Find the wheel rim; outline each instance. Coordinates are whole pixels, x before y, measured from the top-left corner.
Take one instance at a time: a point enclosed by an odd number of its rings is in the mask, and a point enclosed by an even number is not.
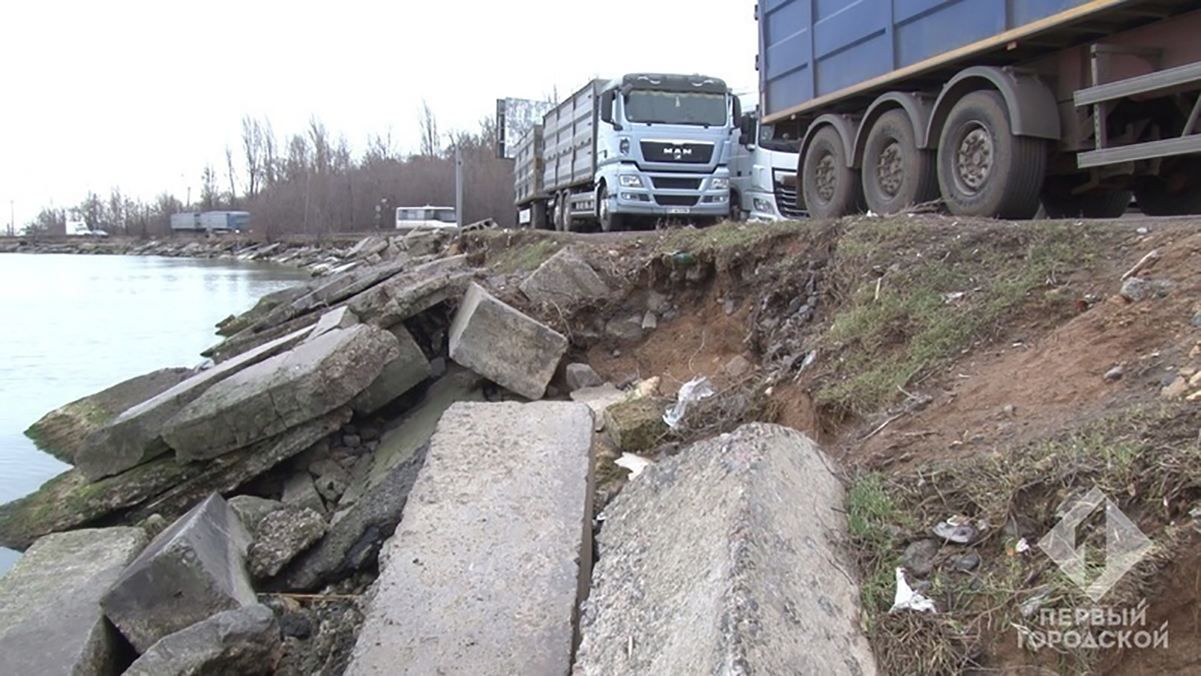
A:
[[[876,171],[877,180],[880,190],[889,197],[896,197],[900,190],[903,182],[903,169],[902,152],[899,144],[894,141],[886,146],[881,153],[877,162]]]
[[[977,194],[989,180],[995,163],[995,149],[992,137],[987,128],[978,122],[972,122],[965,126],[964,132],[956,150],[954,175],[957,188],[962,192],[969,195]]]
[[[837,187],[837,177],[834,156],[830,153],[825,153],[819,160],[814,171],[814,182],[817,196],[820,201],[827,203],[833,200]]]

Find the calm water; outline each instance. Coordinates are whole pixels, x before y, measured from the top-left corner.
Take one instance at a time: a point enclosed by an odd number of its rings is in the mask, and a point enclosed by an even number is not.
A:
[[[0,504],[22,496],[69,467],[36,449],[22,431],[52,409],[142,373],[169,366],[194,366],[202,360],[198,353],[216,342],[213,325],[224,317],[251,307],[260,296],[305,278],[305,274],[288,268],[232,262],[141,257],[0,254]],[[0,574],[7,570],[19,555],[0,547]]]

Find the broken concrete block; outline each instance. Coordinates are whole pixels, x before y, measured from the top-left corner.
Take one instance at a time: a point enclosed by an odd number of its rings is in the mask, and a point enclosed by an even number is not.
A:
[[[389,328],[436,305],[460,294],[475,272],[466,268],[466,255],[439,259],[413,268],[360,293],[347,301],[349,307],[364,321],[382,328]]]
[[[312,478],[307,470],[300,470],[289,476],[284,483],[282,501],[285,505],[298,508],[308,508],[321,513],[325,513],[325,503],[316,488]]]
[[[570,396],[572,400],[587,405],[593,414],[595,431],[602,431],[606,424],[605,412],[609,407],[627,400],[628,394],[607,383],[597,387],[589,387],[573,391]]]
[[[215,385],[172,418],[163,429],[163,436],[181,463],[213,458],[269,437],[343,406],[369,385],[399,352],[396,339],[391,333],[366,325],[358,325],[347,329],[333,330],[288,352],[246,369]]]
[[[586,388],[591,388],[601,386],[604,382],[603,380],[590,365],[581,363],[568,364],[565,370],[565,378],[568,389],[572,392]]]
[[[585,303],[603,300],[611,295],[610,289],[590,265],[577,253],[569,249],[564,249],[555,254],[535,270],[520,286],[521,291],[536,304],[557,306],[561,308],[573,308]]]
[[[844,573],[855,568],[842,546],[846,525],[843,488],[819,448],[800,432],[774,425],[754,424],[698,444],[644,471],[609,504],[599,542],[600,555],[581,623],[582,638],[573,672],[580,675],[669,674],[747,673],[850,674],[870,676],[878,673],[873,654],[860,626],[858,586]]]
[[[490,295],[479,284],[472,284],[466,294],[451,327],[449,342],[449,355],[451,359],[506,388],[529,399],[536,400],[542,397],[568,345],[565,337]]]
[[[282,648],[280,627],[272,610],[260,603],[242,608],[222,612],[193,625],[165,637],[156,643],[124,672],[123,676],[191,676],[203,674],[232,674],[256,676],[274,673]]]
[[[314,547],[296,558],[283,575],[286,588],[293,590],[308,590],[345,578],[376,560],[383,541],[392,534],[399,522],[418,473],[425,460],[423,449],[418,449],[414,455],[394,466],[378,484],[370,488],[349,508],[335,515],[325,537]]]
[[[116,673],[120,642],[106,622],[99,606],[100,597],[147,544],[147,535],[139,528],[110,528],[55,534],[38,540],[0,581],[0,674],[101,674]]]
[[[386,364],[382,371],[368,387],[356,396],[351,405],[355,412],[361,416],[367,416],[379,410],[413,388],[431,375],[431,366],[420,347],[406,328],[402,325],[398,325],[389,330],[397,339],[399,346],[399,355]]]
[[[323,515],[311,509],[285,508],[266,515],[254,530],[253,542],[248,549],[248,569],[256,579],[267,579],[274,576],[299,554],[319,540],[325,534],[327,526]]]
[[[581,585],[589,578],[590,538],[589,474],[592,418],[584,405],[561,402],[530,403],[456,404],[445,413],[430,444],[427,459],[398,528],[346,673],[351,675],[456,673],[569,674],[573,637],[572,619]]]
[[[306,340],[312,340],[333,330],[338,329],[345,329],[360,323],[358,317],[346,307],[342,306],[323,314],[311,331]]]
[[[104,390],[61,407],[47,414],[29,428],[25,433],[41,450],[68,464],[73,464],[77,454],[88,436],[126,410],[158,395],[181,382],[194,373],[192,369],[182,368],[170,368],[159,370],[127,380]]]
[[[72,470],[53,478],[32,494],[0,506],[0,545],[22,550],[44,535],[83,527],[117,511],[125,511],[121,518],[128,523],[137,523],[156,513],[172,521],[213,492],[224,494],[234,490],[303,450],[350,420],[350,409],[340,410],[208,463],[179,464],[170,456],[160,457],[120,474],[91,483],[78,471]]]
[[[240,495],[227,500],[230,507],[240,520],[247,530],[253,533],[259,523],[265,516],[286,507],[282,502],[254,496]]]
[[[604,413],[606,434],[621,451],[633,453],[644,453],[652,450],[662,442],[670,430],[663,419],[665,404],[656,398],[644,397],[621,402],[608,406]]]
[[[156,642],[164,637],[220,612],[254,604],[256,597],[245,568],[244,556],[251,539],[236,515],[219,495],[214,495],[199,504],[151,542],[145,551],[127,567],[100,602],[105,614],[129,641],[139,653],[144,653]]]
[[[297,331],[265,344],[228,361],[201,372],[164,391],[160,394],[127,410],[89,436],[75,457],[77,469],[91,481],[115,475],[137,466],[169,451],[162,438],[163,427],[170,419],[216,384],[299,343],[306,335],[306,331]]]

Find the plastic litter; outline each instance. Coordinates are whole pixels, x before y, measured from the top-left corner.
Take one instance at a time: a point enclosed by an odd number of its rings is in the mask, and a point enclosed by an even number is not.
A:
[[[689,405],[715,395],[716,391],[708,379],[704,377],[699,377],[684,384],[679,391],[676,403],[664,414],[663,419],[670,429],[678,428],[685,415]]]
[[[896,568],[896,578],[897,588],[893,606],[889,612],[894,613],[899,611],[908,610],[919,612],[925,612],[938,613],[933,601],[912,589],[906,581],[903,568]]]

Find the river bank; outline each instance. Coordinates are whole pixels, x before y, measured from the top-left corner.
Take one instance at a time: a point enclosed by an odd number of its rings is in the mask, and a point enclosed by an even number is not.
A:
[[[348,271],[359,265],[370,265],[394,258],[417,243],[447,237],[438,233],[417,233],[406,235],[383,233],[376,235],[355,234],[323,236],[290,236],[267,242],[245,235],[233,233],[207,236],[180,235],[157,239],[126,237],[0,237],[0,253],[148,256],[269,263],[299,268],[315,276],[320,276]]]

